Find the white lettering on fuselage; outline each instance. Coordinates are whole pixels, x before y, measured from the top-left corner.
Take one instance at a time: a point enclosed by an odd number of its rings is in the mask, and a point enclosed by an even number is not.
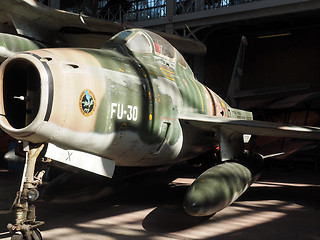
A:
[[[121,120],[124,118],[125,118],[129,121],[137,121],[138,117],[138,108],[137,106],[127,105],[127,107],[124,106],[124,104],[116,103],[111,103],[111,119],[115,117],[116,115],[117,119]]]

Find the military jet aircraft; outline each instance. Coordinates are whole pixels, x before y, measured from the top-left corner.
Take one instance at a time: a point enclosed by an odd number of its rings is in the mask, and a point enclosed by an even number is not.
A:
[[[21,185],[14,203],[16,218],[14,224],[8,224],[8,229],[12,235],[12,239],[42,239],[38,227],[44,223],[36,220],[34,202],[39,195],[37,188],[42,182],[44,171],[35,172],[36,162],[54,162],[81,169],[110,178],[112,178],[116,168],[121,166],[132,167],[149,167],[169,165],[195,158],[219,146],[221,164],[208,169],[195,180],[185,195],[184,208],[187,213],[193,216],[208,216],[225,208],[237,199],[259,175],[259,170],[263,157],[256,152],[244,150],[244,136],[253,135],[288,137],[316,140],[320,140],[320,129],[312,127],[301,127],[254,121],[252,113],[233,108],[211,90],[198,81],[181,54],[166,40],[154,32],[142,29],[128,29],[118,33],[99,49],[87,48],[45,48],[27,51],[15,54],[3,62],[0,69],[0,127],[9,135],[22,142],[26,160]]]

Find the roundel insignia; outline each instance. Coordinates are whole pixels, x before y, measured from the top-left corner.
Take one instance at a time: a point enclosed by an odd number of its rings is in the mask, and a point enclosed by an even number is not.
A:
[[[79,103],[80,110],[83,115],[87,117],[88,116],[92,115],[95,109],[96,105],[96,99],[92,91],[88,89],[87,89],[83,91],[80,96]]]

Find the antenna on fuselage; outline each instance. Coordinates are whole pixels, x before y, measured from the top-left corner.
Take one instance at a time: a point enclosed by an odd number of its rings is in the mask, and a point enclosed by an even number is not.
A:
[[[242,36],[238,52],[233,71],[231,79],[226,98],[226,101],[233,107],[237,107],[236,95],[240,90],[240,85],[242,80],[243,74],[243,69],[245,53],[245,50],[248,44],[247,38],[244,36]]]

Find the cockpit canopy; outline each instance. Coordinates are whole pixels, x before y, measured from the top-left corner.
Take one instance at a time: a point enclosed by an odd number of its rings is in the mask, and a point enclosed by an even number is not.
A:
[[[182,57],[182,56],[167,40],[160,36],[152,32],[147,30],[137,29],[128,29],[130,30],[125,30],[117,34],[108,41],[104,48],[115,45],[122,44],[126,45],[131,52],[136,53],[149,53],[167,59],[165,60],[174,61],[178,58],[180,62]]]

